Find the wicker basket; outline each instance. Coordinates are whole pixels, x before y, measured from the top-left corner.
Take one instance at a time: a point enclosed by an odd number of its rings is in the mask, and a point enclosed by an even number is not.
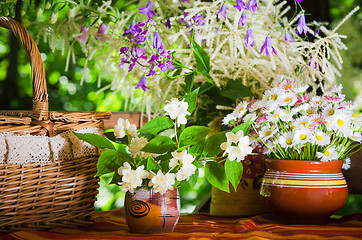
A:
[[[0,166],[0,232],[10,232],[29,228],[34,229],[47,229],[57,227],[78,227],[92,224],[92,215],[95,211],[94,204],[98,190],[98,179],[93,177],[96,172],[97,159],[99,155],[98,150],[80,158],[77,154],[68,154],[68,159],[57,159],[48,163],[10,164],[7,158],[9,154],[3,155]],[[11,30],[23,45],[31,64],[33,89],[33,111],[0,111],[0,132],[1,136],[39,137],[43,136],[51,140],[71,131],[82,129],[97,128],[102,128],[103,120],[111,117],[110,112],[48,112],[48,98],[44,68],[40,53],[34,41],[22,25],[14,20],[6,17],[0,17],[0,26]],[[33,162],[34,156],[25,152],[19,154],[26,158],[27,162]],[[5,143],[0,143],[0,148],[9,147]],[[20,150],[27,146],[15,146]]]

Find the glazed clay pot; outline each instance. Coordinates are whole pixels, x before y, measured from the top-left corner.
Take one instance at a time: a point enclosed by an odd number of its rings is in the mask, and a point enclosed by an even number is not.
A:
[[[178,189],[168,190],[164,195],[151,189],[149,191],[144,186],[133,193],[127,192],[125,198],[125,215],[128,226],[131,232],[138,233],[159,233],[172,232],[174,229],[179,219],[180,213],[180,200],[178,192]]]
[[[283,223],[290,224],[324,224],[328,222],[331,215],[344,206],[347,199],[348,193],[347,185],[341,170],[343,160],[323,162],[318,161],[283,160],[268,159],[266,161],[267,170],[263,178],[260,193],[264,204],[269,211]]]

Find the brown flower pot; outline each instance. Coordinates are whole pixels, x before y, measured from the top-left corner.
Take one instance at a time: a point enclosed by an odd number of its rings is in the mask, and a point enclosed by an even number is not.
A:
[[[173,232],[174,229],[179,219],[180,213],[180,200],[178,192],[178,189],[168,190],[164,195],[151,189],[149,191],[144,186],[133,193],[127,192],[125,198],[125,205],[124,203],[126,220],[130,231],[136,233],[156,233]]]
[[[323,224],[328,222],[331,215],[344,206],[348,193],[347,185],[341,170],[343,162],[342,160],[325,162],[317,161],[284,160],[268,159],[266,161],[267,170],[263,178],[260,193],[264,204],[269,211],[282,222],[288,224]]]

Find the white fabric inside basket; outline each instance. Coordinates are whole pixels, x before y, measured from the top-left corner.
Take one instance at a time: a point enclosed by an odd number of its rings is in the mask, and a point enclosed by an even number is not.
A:
[[[77,138],[70,130],[53,137],[26,135],[13,135],[9,133],[0,133],[0,164],[24,164],[33,163],[48,164],[56,162],[60,160],[69,160],[77,158],[97,156],[100,154],[99,149]],[[87,128],[85,129],[76,130],[73,132],[84,133],[94,133],[99,135],[103,135],[102,129],[96,128]]]

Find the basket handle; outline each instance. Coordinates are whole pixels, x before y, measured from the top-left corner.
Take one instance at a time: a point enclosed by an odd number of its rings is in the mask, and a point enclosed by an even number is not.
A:
[[[51,133],[51,128],[52,123],[49,122],[48,102],[48,98],[45,75],[45,71],[41,55],[35,42],[25,28],[17,21],[7,17],[0,16],[0,26],[11,30],[23,46],[26,52],[30,62],[32,71],[32,79],[33,101],[33,117],[34,122],[46,128]]]

